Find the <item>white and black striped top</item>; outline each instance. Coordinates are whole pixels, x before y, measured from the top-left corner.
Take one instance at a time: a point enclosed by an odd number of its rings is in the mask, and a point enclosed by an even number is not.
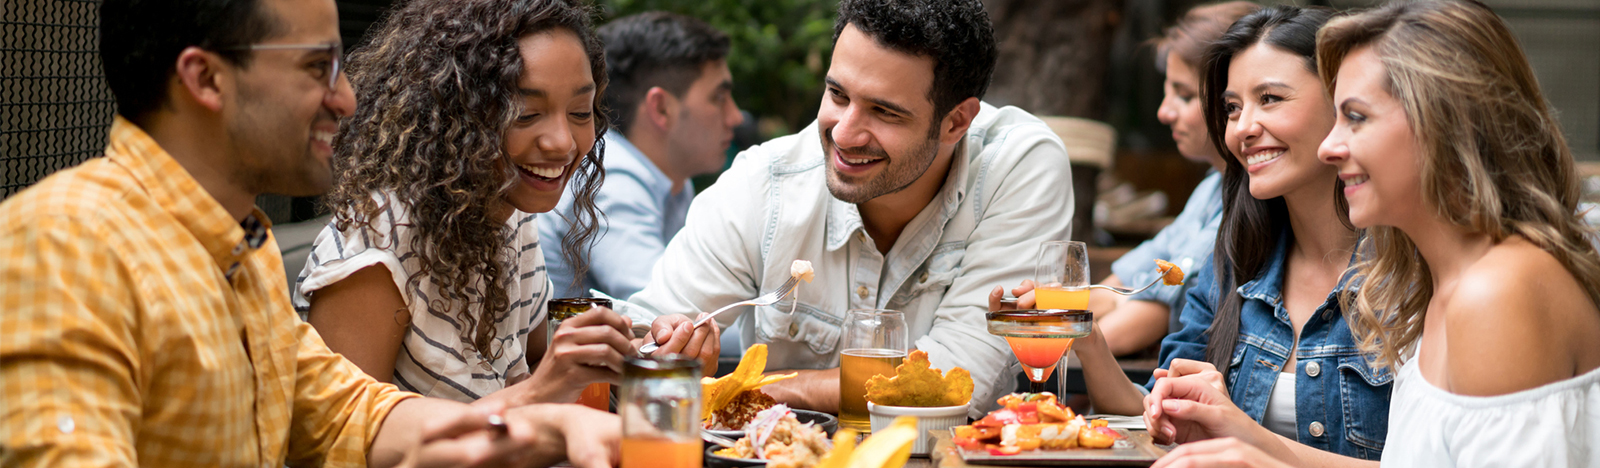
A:
[[[536,215],[518,211],[507,221],[513,230],[509,240],[516,254],[510,273],[516,280],[508,283],[511,311],[497,326],[496,344],[504,350],[497,360],[476,352],[469,342],[462,341],[462,325],[456,314],[430,309],[429,304],[440,292],[431,279],[423,278],[415,287],[409,283],[421,260],[411,249],[411,231],[404,205],[387,202],[388,194],[374,195],[385,208],[369,229],[337,230],[332,222],[319,233],[304,270],[299,275],[292,296],[294,307],[304,317],[309,309],[308,297],[320,289],[369,266],[381,264],[388,268],[413,317],[395,363],[393,381],[401,389],[425,395],[469,403],[505,387],[508,379],[530,372],[525,353],[532,332],[545,317],[547,299],[552,290],[546,275],[543,257],[539,247]]]

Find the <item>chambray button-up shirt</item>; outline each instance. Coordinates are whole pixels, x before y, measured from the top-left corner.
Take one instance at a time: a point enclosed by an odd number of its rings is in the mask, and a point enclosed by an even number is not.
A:
[[[620,133],[613,130],[605,135],[605,180],[594,201],[596,209],[605,215],[587,259],[589,270],[576,287],[572,286],[573,270],[564,257],[562,240],[569,231],[573,208],[575,184],[568,184],[567,190],[554,212],[539,215],[539,237],[550,279],[560,293],[558,297],[587,297],[589,289],[597,289],[608,295],[626,298],[648,285],[650,267],[660,257],[668,242],[684,225],[689,206],[695,195],[693,182],[688,180],[676,195],[671,192],[672,180]]]
[[[641,326],[666,313],[694,314],[757,296],[788,280],[793,259],[811,260],[816,271],[815,283],[801,285],[795,295],[779,304],[720,315],[718,321],[725,327],[744,314],[738,333],[744,347],[763,342],[770,348],[768,369],[821,369],[838,367],[843,318],[850,308],[887,308],[905,312],[911,347],[927,351],[935,368],[962,367],[972,373],[975,385],[971,415],[980,416],[994,405],[996,397],[1014,390],[1014,356],[1003,340],[986,332],[987,292],[996,285],[1014,285],[1031,276],[1039,242],[1066,239],[1073,210],[1072,184],[1066,152],[1058,137],[1042,122],[1018,108],[997,108],[984,104],[956,153],[947,178],[935,198],[912,219],[886,255],[879,252],[865,230],[857,206],[831,197],[826,185],[826,161],[815,122],[796,135],[779,138],[741,153],[731,168],[693,202],[685,228],[673,239],[654,268],[650,285],[617,308]]]

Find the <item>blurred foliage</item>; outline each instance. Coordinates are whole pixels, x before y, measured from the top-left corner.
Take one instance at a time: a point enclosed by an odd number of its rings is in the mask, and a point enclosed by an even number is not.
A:
[[[814,120],[822,94],[822,82],[831,53],[836,0],[598,0],[603,9],[604,21],[646,11],[669,11],[702,19],[729,35],[732,45],[728,62],[735,83],[734,96],[739,106],[757,116],[762,139],[792,133]]]

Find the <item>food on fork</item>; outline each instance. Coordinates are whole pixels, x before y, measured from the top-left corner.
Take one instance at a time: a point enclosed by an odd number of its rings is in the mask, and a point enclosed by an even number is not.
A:
[[[1157,265],[1159,270],[1163,271],[1162,281],[1166,285],[1182,285],[1184,280],[1184,272],[1176,265],[1161,259],[1154,259]]]
[[[703,399],[702,414],[703,428],[718,430],[741,430],[760,412],[774,406],[777,401],[760,391],[760,387],[796,376],[797,374],[762,376],[767,359],[767,348],[765,344],[755,344],[746,351],[735,371],[721,378],[702,378],[702,393]]]
[[[933,369],[925,351],[914,349],[897,369],[894,377],[875,375],[865,382],[866,400],[878,405],[910,407],[939,407],[964,405],[968,403],[974,390],[974,384],[969,372],[959,367],[954,367],[942,375],[940,369]]]
[[[815,273],[810,262],[805,260],[797,260],[792,261],[790,272],[792,277],[802,280],[807,283],[813,282]]]
[[[970,425],[953,428],[952,443],[967,450],[984,450],[993,455],[1013,455],[1030,450],[1101,449],[1111,447],[1125,436],[1108,427],[1105,420],[1085,421],[1081,415],[1075,415],[1072,410],[1061,405],[1051,393],[1023,393],[1004,396],[997,401],[1005,407],[994,411]]]

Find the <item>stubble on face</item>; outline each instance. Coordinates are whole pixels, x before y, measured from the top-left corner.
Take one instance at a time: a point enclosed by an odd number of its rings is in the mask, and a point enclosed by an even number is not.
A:
[[[937,158],[939,143],[937,138],[938,120],[930,125],[927,137],[922,143],[902,154],[892,155],[877,145],[854,148],[843,148],[836,145],[830,135],[831,129],[824,129],[819,132],[825,160],[831,159],[834,149],[845,155],[866,158],[883,158],[886,167],[864,180],[847,177],[839,173],[833,163],[826,163],[826,180],[830,194],[835,198],[848,203],[861,204],[876,198],[901,191],[909,187],[928,171]]]
[[[268,193],[292,196],[313,196],[325,193],[332,187],[331,166],[315,156],[310,138],[313,126],[323,122],[339,120],[326,107],[320,107],[314,120],[300,123],[291,108],[266,96],[267,93],[245,80],[238,80],[238,91],[235,108],[239,111],[227,124],[227,131],[238,163],[234,170],[233,178],[252,193]]]

